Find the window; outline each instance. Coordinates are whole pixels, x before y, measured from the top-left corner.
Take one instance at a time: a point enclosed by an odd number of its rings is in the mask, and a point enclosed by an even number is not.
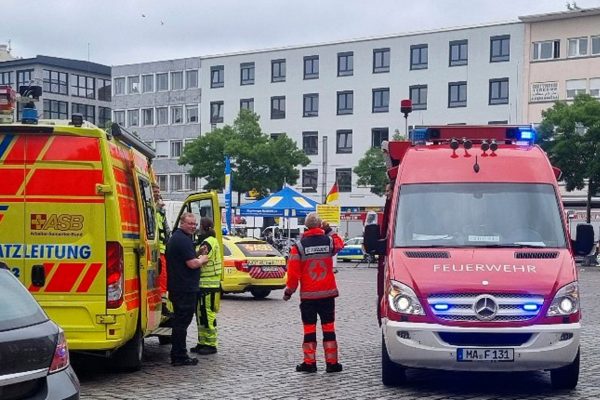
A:
[[[409,97],[412,102],[413,110],[427,110],[427,93],[428,89],[427,85],[414,85],[409,87]]]
[[[142,75],[142,93],[145,93],[154,92],[154,75],[149,74],[151,75]]]
[[[68,103],[64,101],[51,100],[43,99],[43,106],[44,110],[43,115],[45,119],[68,119]]]
[[[115,95],[121,95],[125,94],[125,78],[121,77],[122,78],[114,78]]]
[[[337,69],[338,73],[338,76],[353,76],[353,52],[345,52],[343,53],[338,53],[337,57],[338,61]]]
[[[302,193],[317,193],[318,175],[318,169],[308,169],[302,171]]]
[[[181,71],[173,71],[175,72],[171,72],[171,90],[183,90],[184,88],[183,76],[183,72]]]
[[[114,122],[122,126],[125,126],[125,111],[114,111]]]
[[[308,131],[302,133],[303,143],[303,150],[306,155],[318,155],[318,132],[314,131]]]
[[[156,115],[157,125],[166,125],[169,123],[168,118],[168,108],[166,107],[157,107],[156,110]]]
[[[597,98],[600,98],[600,78],[594,78],[590,79],[590,95]]]
[[[16,83],[17,85],[15,89],[18,94],[19,91],[19,87],[22,86],[28,86],[32,84],[33,83],[32,76],[33,70],[18,70],[16,73],[16,79],[17,79]]]
[[[390,71],[390,48],[384,48],[380,49],[373,49],[373,73],[384,73]]]
[[[240,85],[253,85],[255,80],[255,65],[254,61],[249,63],[244,63],[240,64],[240,72],[241,76]]]
[[[276,133],[272,133],[271,132],[270,137],[272,140],[276,140],[279,139],[282,135],[286,134],[282,132],[278,132]]]
[[[71,74],[71,85],[72,83],[71,91],[71,95],[77,97],[82,97],[90,99],[95,99],[95,79],[91,77],[81,75]]]
[[[336,133],[336,153],[352,153],[352,130],[338,130]]]
[[[138,108],[133,110],[127,110],[127,115],[128,127],[135,127],[139,126],[139,112]]]
[[[187,89],[198,88],[198,70],[190,70],[186,71],[186,87]]]
[[[588,37],[581,37],[579,38],[571,38],[567,40],[568,46],[568,57],[577,57],[586,56],[588,53]]]
[[[142,109],[142,122],[143,126],[150,126],[154,125],[154,109],[152,108],[146,108]]]
[[[183,187],[183,176],[178,174],[179,175],[170,175],[170,192],[182,191]]]
[[[285,96],[274,96],[276,97],[271,97],[271,119],[281,119],[285,118]]]
[[[509,78],[502,78],[500,79],[490,79],[489,84],[489,105],[504,104],[508,104],[509,100]]]
[[[304,57],[304,79],[317,79],[319,76],[319,56],[315,55],[313,56],[308,56]]]
[[[11,71],[7,71],[9,72],[0,72],[0,85],[13,85],[13,72]]]
[[[560,58],[560,40],[552,40],[554,41],[533,42],[533,60],[538,60],[555,59]]]
[[[80,104],[76,103],[72,103],[71,105],[72,109],[72,111],[71,109],[72,114],[82,114],[84,120],[90,122],[94,124],[96,123],[95,112],[95,107],[92,105]]]
[[[189,174],[185,174],[185,189],[189,191],[197,191],[198,187],[197,182],[197,178],[193,177]]]
[[[592,37],[591,38],[591,54],[594,55],[599,55],[600,53],[600,36],[594,36]]]
[[[319,95],[316,93],[309,94],[304,94],[303,117],[314,117],[318,116],[319,100]]]
[[[254,98],[248,98],[246,99],[241,99],[240,102],[240,109],[245,109],[249,110],[253,112],[254,110]]]
[[[343,168],[339,169],[336,169],[336,181],[338,185],[338,190],[341,194],[341,192],[351,192],[352,186],[352,172],[350,168]]]
[[[103,128],[107,127],[107,125],[110,121],[111,120],[110,116],[111,112],[111,109],[107,107],[100,107],[99,105],[98,110],[98,119],[99,127]]]
[[[337,115],[345,115],[353,113],[353,91],[342,91],[337,93]]]
[[[183,144],[182,140],[171,140],[170,150],[170,154],[171,158],[178,158],[181,156],[183,148]]]
[[[195,123],[199,122],[198,115],[198,106],[196,105],[186,105],[186,123]]]
[[[449,83],[448,96],[448,108],[461,107],[467,107],[467,83],[463,81],[461,82],[453,82]]]
[[[428,68],[428,44],[421,44],[419,45],[412,45],[410,48],[410,70],[424,69]]]
[[[280,59],[278,60],[272,60],[271,63],[271,68],[272,82],[282,82],[286,80],[286,60],[284,59]]]
[[[128,88],[128,94],[139,94],[140,92],[140,86],[139,88],[140,82],[140,77],[138,76],[129,76],[128,78],[127,76]]]
[[[167,141],[156,141],[155,144],[155,149],[157,158],[167,158],[169,155],[169,142]]]
[[[586,79],[578,79],[574,80],[566,80],[566,99],[573,99],[579,94],[586,94]]]
[[[168,83],[168,74],[166,73],[159,73],[157,74],[156,75],[156,83],[157,91],[167,91],[169,90]]]
[[[387,128],[373,128],[371,134],[371,147],[376,147],[380,148],[383,141],[385,141],[389,140],[389,129]]]
[[[224,87],[224,66],[222,65],[218,65],[216,66],[212,66],[211,69],[211,88],[219,88]]]
[[[210,122],[213,123],[222,123],[224,118],[223,119],[224,111],[224,102],[222,101],[219,101],[215,102],[211,102],[210,105],[211,113]]]
[[[502,62],[510,60],[510,35],[503,35],[501,36],[494,36],[490,38],[490,62]]]
[[[389,112],[389,88],[380,88],[376,89],[373,89],[372,94],[372,113]]]
[[[43,90],[44,92],[68,95],[68,77],[67,73],[57,71],[49,70],[43,70]]]
[[[171,106],[171,124],[179,124],[183,123],[183,107],[181,106]]]
[[[168,192],[168,176],[166,175],[156,175],[157,181],[158,184],[161,192]]]
[[[97,96],[99,101],[105,101],[109,102],[112,100],[111,91],[111,81],[108,79],[97,78],[97,82],[98,86],[97,91],[98,95]]]
[[[152,190],[148,181],[140,177],[138,180],[138,184],[140,189],[142,200],[141,202],[143,210],[145,226],[146,236],[147,239],[154,239],[155,237],[156,224],[155,217],[155,211],[153,198],[153,194]]]
[[[460,40],[458,41],[451,41],[449,44],[449,66],[454,66],[467,65],[468,61],[468,40]]]

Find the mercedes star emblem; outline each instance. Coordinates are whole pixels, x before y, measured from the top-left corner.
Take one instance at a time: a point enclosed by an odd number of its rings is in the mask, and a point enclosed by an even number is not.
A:
[[[496,315],[498,311],[498,305],[496,301],[493,296],[487,295],[481,295],[475,299],[473,306],[473,310],[479,320],[485,321],[489,321],[493,319]]]

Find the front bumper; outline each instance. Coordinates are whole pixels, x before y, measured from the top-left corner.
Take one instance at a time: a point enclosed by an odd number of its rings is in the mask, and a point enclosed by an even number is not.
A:
[[[390,359],[394,362],[406,367],[451,370],[476,371],[524,371],[554,369],[573,363],[579,348],[581,324],[577,323],[571,324],[535,325],[523,327],[508,328],[455,327],[436,324],[400,322],[383,319],[382,324],[383,333]],[[486,349],[486,347],[466,344],[458,346],[449,344],[441,339],[440,332],[449,333],[488,333],[492,334],[513,333],[527,333],[532,335],[525,343],[515,346],[492,346],[496,348],[514,348],[514,362],[501,362],[481,361],[461,362],[457,361],[457,348],[475,348]]]

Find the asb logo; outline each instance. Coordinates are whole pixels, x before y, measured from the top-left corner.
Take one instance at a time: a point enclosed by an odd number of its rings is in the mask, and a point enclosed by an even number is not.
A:
[[[82,229],[84,218],[82,215],[63,214],[30,214],[30,228],[37,231],[44,230],[67,231],[77,231]]]

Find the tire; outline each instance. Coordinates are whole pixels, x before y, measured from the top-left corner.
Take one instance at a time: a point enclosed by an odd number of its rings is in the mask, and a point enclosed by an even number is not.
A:
[[[551,384],[554,389],[573,389],[577,386],[579,374],[580,364],[580,350],[578,350],[576,357],[572,363],[564,367],[550,371],[551,375]]]
[[[159,345],[165,345],[172,344],[172,340],[171,336],[167,336],[162,335],[158,336]]]
[[[137,371],[141,369],[144,346],[144,339],[140,330],[139,327],[133,337],[123,346],[117,350],[113,357],[114,362],[117,368],[122,371],[129,372]]]
[[[382,333],[382,346],[381,344],[382,353],[381,357],[382,363],[382,383],[386,386],[400,386],[406,383],[406,369],[398,364],[393,362],[389,357],[389,356],[383,335]]]
[[[250,293],[252,294],[255,299],[263,299],[267,297],[270,294],[271,290],[269,289],[256,288],[252,288],[251,290],[250,288]]]

